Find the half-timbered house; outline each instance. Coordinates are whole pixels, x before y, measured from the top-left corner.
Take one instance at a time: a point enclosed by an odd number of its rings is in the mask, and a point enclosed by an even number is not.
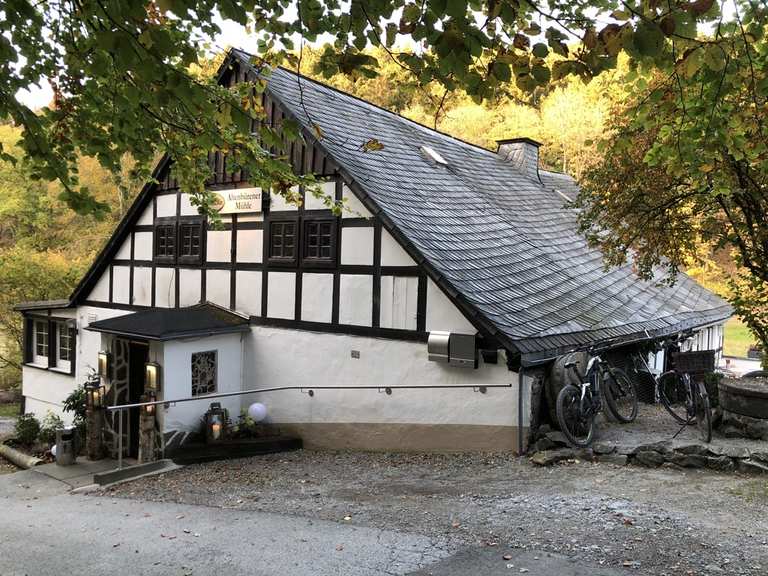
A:
[[[380,449],[521,449],[530,422],[535,368],[572,349],[608,341],[617,345],[697,328],[703,347],[717,348],[722,338],[721,323],[732,313],[727,304],[682,274],[673,286],[637,279],[629,265],[605,271],[600,255],[577,234],[573,211],[565,205],[578,189],[569,176],[539,169],[537,142],[524,138],[501,141],[495,152],[456,139],[279,67],[270,77],[263,104],[273,126],[290,117],[302,126],[303,138],[286,151],[296,171],[315,174],[330,197],[347,200],[343,214],[335,215],[310,194],[297,206],[250,184],[241,173],[228,171],[225,155],[211,154],[214,177],[209,186],[221,195],[222,228],[211,229],[178,187],[166,158],[156,167],[156,183],[147,184],[69,300],[20,304],[27,328],[23,388],[27,411],[43,416],[49,409],[61,414],[62,400],[96,368],[99,352],[108,353],[112,367],[107,385],[110,404],[135,403],[144,393],[145,366],[150,363],[163,373],[157,400],[199,397],[201,401],[162,405],[155,414],[166,448],[174,446],[199,429],[208,394],[290,386],[301,388],[221,400],[233,416],[257,399],[268,407],[268,420],[316,447]],[[233,49],[221,70],[221,82],[227,85],[255,76],[249,56]],[[127,413],[123,432],[128,452],[136,451],[137,418]],[[383,148],[367,151],[363,144],[375,138]]]

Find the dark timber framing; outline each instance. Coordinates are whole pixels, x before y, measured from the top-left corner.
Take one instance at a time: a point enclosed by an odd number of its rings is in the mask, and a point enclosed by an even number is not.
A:
[[[303,129],[304,143],[293,142],[286,152],[298,173],[312,172],[316,177],[335,181],[335,198],[341,200],[345,184],[373,216],[369,218],[336,216],[333,232],[334,261],[332,265],[304,262],[301,241],[304,217],[329,217],[321,210],[306,210],[303,204],[294,210],[271,211],[268,193],[264,202],[263,221],[241,221],[235,215],[219,229],[231,232],[230,260],[225,262],[210,262],[207,257],[208,234],[203,234],[200,263],[145,261],[135,260],[134,233],[154,231],[154,227],[136,223],[146,208],[152,203],[153,224],[159,220],[157,197],[175,194],[175,219],[182,220],[182,195],[177,182],[172,176],[168,159],[163,157],[153,175],[157,182],[146,185],[116,232],[73,294],[72,303],[127,310],[145,309],[157,306],[157,269],[173,268],[174,307],[181,307],[181,269],[200,270],[200,298],[205,300],[211,291],[207,277],[210,270],[229,270],[229,308],[235,309],[237,304],[237,273],[243,271],[261,271],[261,308],[257,316],[252,316],[252,323],[320,331],[417,340],[424,338],[426,323],[427,277],[431,277],[480,332],[496,332],[489,323],[479,320],[476,313],[430,266],[348,173],[333,160],[312,134]],[[381,276],[418,277],[416,330],[407,330],[381,328]],[[372,276],[371,326],[340,325],[340,300],[341,276],[348,274]],[[306,322],[302,319],[303,275],[307,272],[332,275],[331,323]],[[296,261],[287,265],[272,263],[269,258],[269,227],[271,220],[280,218],[294,219],[297,223]],[[294,320],[269,318],[269,290],[270,272],[295,272]],[[372,265],[341,265],[341,238],[343,228],[373,227],[373,258]],[[227,189],[248,186],[247,174],[226,172],[226,156],[219,152],[211,152],[209,160],[214,175],[209,184],[210,189]],[[238,262],[237,237],[239,230],[262,230],[262,262]],[[385,229],[416,263],[412,266],[382,266],[382,236]],[[152,267],[151,306],[134,304],[134,271],[135,267]],[[219,80],[224,86],[253,77],[253,71],[242,65],[237,55],[231,54],[220,69]],[[130,267],[130,304],[119,303],[114,301],[113,270],[114,265]],[[272,93],[264,94],[264,107],[269,122],[277,128],[291,115]],[[110,274],[109,302],[89,300],[88,295],[107,266]],[[131,234],[131,258],[127,261],[114,259],[126,234]]]

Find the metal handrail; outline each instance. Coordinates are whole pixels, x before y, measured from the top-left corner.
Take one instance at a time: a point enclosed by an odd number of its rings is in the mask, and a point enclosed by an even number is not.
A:
[[[513,384],[479,384],[412,385],[394,385],[390,386],[366,385],[345,386],[341,385],[301,386],[280,386],[206,395],[172,400],[159,400],[105,407],[107,411],[112,411],[149,406],[154,406],[229,397],[276,391],[291,390],[307,391],[314,390],[376,390],[381,391],[399,389],[444,389],[457,388],[462,389],[471,388],[483,393],[483,389],[496,388],[511,388]]]
[[[512,388],[512,383],[504,384],[465,384],[423,385],[396,385],[388,386],[366,385],[345,386],[339,385],[304,386],[281,386],[215,394],[171,400],[159,400],[104,407],[109,412],[123,411],[132,408],[140,408],[148,406],[169,405],[186,402],[214,399],[276,391],[293,390],[303,391],[326,390],[373,390],[384,391],[388,394],[395,389],[463,389],[472,388],[475,392],[485,393],[488,388]],[[122,415],[119,419],[118,444],[118,469],[122,469],[123,452],[122,437]]]

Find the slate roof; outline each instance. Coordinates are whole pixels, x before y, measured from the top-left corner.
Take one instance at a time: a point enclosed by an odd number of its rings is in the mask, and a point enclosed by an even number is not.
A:
[[[155,308],[91,323],[87,328],[88,330],[161,341],[184,338],[245,331],[249,331],[249,319],[245,317],[210,303],[204,303],[184,308]]]
[[[71,306],[71,299],[55,299],[51,300],[31,301],[19,303],[12,308],[16,311],[21,311],[42,310],[66,308]]]
[[[728,304],[681,273],[673,287],[639,279],[628,265],[605,271],[600,251],[589,248],[576,230],[575,213],[564,206],[563,194],[573,198],[579,189],[575,181],[566,175],[541,170],[542,183],[529,179],[495,153],[428,128],[325,85],[280,68],[273,71],[268,83],[268,91],[307,128],[310,135],[313,121],[323,129],[322,147],[351,177],[381,211],[387,224],[428,262],[432,277],[450,293],[453,289],[502,340],[530,356],[549,354],[610,339],[644,338],[646,329],[654,337],[720,321],[732,314]],[[419,151],[420,146],[430,146],[449,162],[447,167],[427,160]],[[361,145],[374,137],[385,146],[381,151],[363,152]],[[247,63],[250,56],[234,50],[232,54]]]

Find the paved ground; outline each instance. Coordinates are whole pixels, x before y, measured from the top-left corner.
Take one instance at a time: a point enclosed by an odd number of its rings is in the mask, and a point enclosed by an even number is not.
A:
[[[405,574],[445,557],[449,552],[439,544],[424,536],[299,517],[248,511],[235,511],[203,506],[145,502],[68,494],[66,485],[32,470],[0,477],[0,572],[3,576],[76,574],[87,576],[114,573],[133,575],[227,574],[231,575],[354,576]]]
[[[501,564],[504,550],[532,551],[542,559],[546,553],[567,557],[578,565],[651,576],[738,575],[763,576],[768,572],[768,483],[762,478],[663,467],[656,469],[572,461],[544,469],[506,454],[428,455],[298,452],[189,466],[183,470],[126,484],[106,493],[106,497],[199,504],[237,511],[246,510],[270,512],[422,535],[453,553],[469,549],[489,548]],[[435,567],[435,575],[452,574]]]

